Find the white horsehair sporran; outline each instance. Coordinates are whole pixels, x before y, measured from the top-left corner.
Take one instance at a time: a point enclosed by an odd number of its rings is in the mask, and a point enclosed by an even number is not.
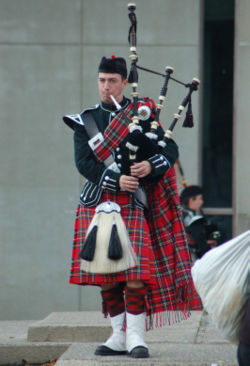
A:
[[[136,254],[134,253],[128,233],[125,224],[121,215],[121,208],[116,202],[108,201],[100,204],[96,207],[95,214],[87,231],[84,245],[80,253],[80,269],[92,273],[113,273],[122,271],[136,266],[137,262]]]

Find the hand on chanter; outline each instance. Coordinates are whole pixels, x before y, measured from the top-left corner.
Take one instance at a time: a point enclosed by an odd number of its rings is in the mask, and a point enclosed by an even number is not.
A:
[[[121,189],[129,192],[134,193],[137,189],[139,185],[139,179],[136,177],[124,175],[121,175],[120,179],[119,180],[119,184]]]
[[[152,170],[152,166],[151,165],[148,161],[145,160],[141,162],[137,162],[133,164],[130,168],[131,175],[134,177],[140,178],[144,178],[145,177],[149,174],[150,174]]]

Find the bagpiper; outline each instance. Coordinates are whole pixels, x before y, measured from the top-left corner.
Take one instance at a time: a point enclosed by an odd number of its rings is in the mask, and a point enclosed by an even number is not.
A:
[[[80,285],[100,285],[104,314],[110,316],[113,333],[107,341],[96,348],[95,355],[116,355],[128,353],[133,358],[149,358],[148,346],[144,339],[144,331],[189,317],[191,309],[200,309],[202,305],[194,289],[190,271],[190,256],[186,239],[173,165],[178,157],[178,147],[171,138],[166,139],[163,147],[157,143],[163,139],[164,131],[159,123],[154,132],[154,139],[147,135],[150,130],[150,123],[154,120],[156,109],[154,101],[150,98],[138,99],[137,108],[143,107],[138,123],[133,124],[134,107],[130,100],[124,96],[124,90],[127,84],[127,70],[125,58],[112,56],[111,58],[102,57],[98,70],[98,84],[101,101],[92,108],[85,109],[78,114],[64,116],[63,121],[74,130],[74,156],[77,169],[86,180],[84,184],[76,214],[70,283]]]

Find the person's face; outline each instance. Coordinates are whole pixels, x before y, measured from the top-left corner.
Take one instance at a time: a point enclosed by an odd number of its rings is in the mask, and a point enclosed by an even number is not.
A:
[[[113,95],[116,100],[120,103],[122,101],[123,97],[123,91],[127,84],[127,79],[123,80],[121,75],[116,73],[99,73],[98,78],[98,83],[99,93],[102,101],[108,104],[113,104],[113,102],[111,98],[110,99],[110,95]]]
[[[189,203],[189,208],[195,211],[198,211],[202,206],[204,202],[203,201],[203,197],[200,193],[200,195],[198,195],[194,197],[190,198]]]

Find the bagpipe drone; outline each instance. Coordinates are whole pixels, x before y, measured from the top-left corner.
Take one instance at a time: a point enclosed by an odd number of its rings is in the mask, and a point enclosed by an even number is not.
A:
[[[144,134],[153,141],[153,144],[149,144],[142,135],[138,135],[137,138],[132,139],[135,144],[128,142],[127,146],[131,151],[130,157],[131,161],[136,160],[136,152],[138,147],[136,143],[143,148],[147,147],[147,150],[152,150],[151,153],[159,153],[161,148],[165,147],[169,138],[171,138],[176,124],[181,117],[181,114],[187,105],[188,106],[186,116],[182,126],[185,127],[193,127],[193,120],[191,96],[193,92],[198,90],[200,82],[197,78],[193,78],[191,83],[186,84],[172,77],[174,69],[168,65],[165,69],[165,74],[159,72],[142,66],[138,65],[137,44],[137,38],[136,34],[137,28],[137,20],[135,12],[137,6],[133,3],[129,3],[128,6],[129,13],[128,15],[131,23],[128,36],[128,40],[130,47],[130,53],[129,57],[131,61],[131,65],[128,80],[132,87],[132,92],[131,94],[133,106],[133,114],[132,121],[129,125],[130,133],[137,133],[142,131],[141,125],[140,121],[144,121],[149,120],[152,113],[148,105],[154,104],[153,100],[149,98],[143,98],[139,99],[139,94],[137,90],[138,86],[138,69],[164,77],[164,82],[159,95],[159,101],[156,105],[154,119],[150,121],[150,131]],[[178,112],[174,114],[174,118],[168,129],[165,132],[163,138],[157,141],[156,131],[159,125],[160,113],[163,108],[163,104],[167,93],[169,80],[171,80],[182,85],[186,88],[188,88],[188,93],[182,101],[178,108]],[[120,106],[116,103],[117,107]]]

